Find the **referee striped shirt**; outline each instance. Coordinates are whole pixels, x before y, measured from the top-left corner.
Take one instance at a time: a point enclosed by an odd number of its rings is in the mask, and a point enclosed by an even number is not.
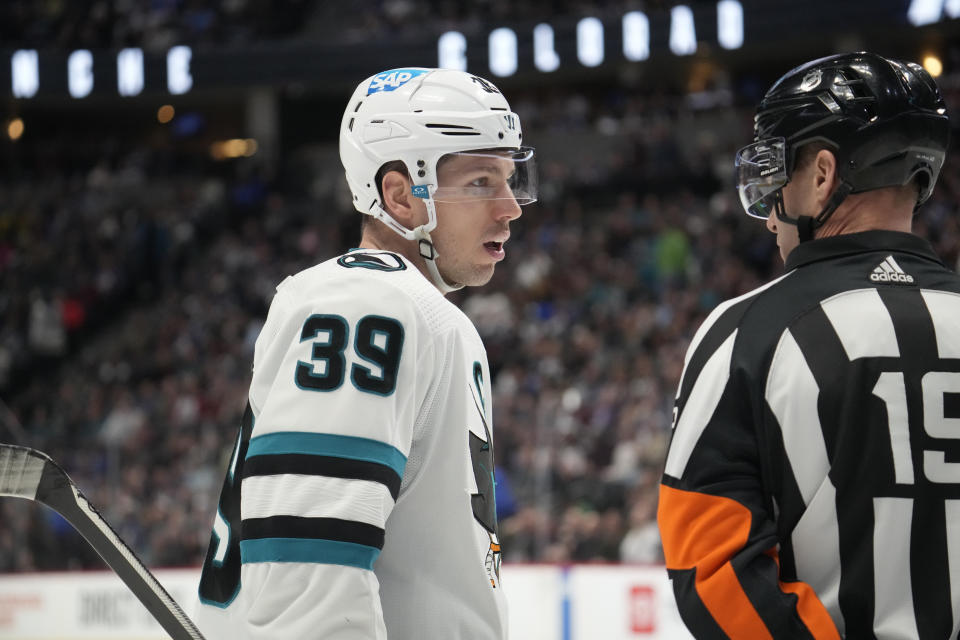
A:
[[[908,233],[870,231],[801,243],[788,257],[785,276],[717,308],[699,329],[688,352],[677,398],[674,431],[662,481],[658,517],[668,570],[683,619],[697,638],[852,638],[954,640],[960,632],[960,278],[938,259],[927,242]]]

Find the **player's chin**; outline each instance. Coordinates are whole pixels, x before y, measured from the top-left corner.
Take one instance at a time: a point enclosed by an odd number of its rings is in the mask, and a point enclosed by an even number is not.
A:
[[[460,270],[460,273],[456,274],[455,280],[460,284],[473,287],[482,286],[488,283],[493,276],[495,268],[495,263],[490,263],[486,264],[477,264],[467,269]]]

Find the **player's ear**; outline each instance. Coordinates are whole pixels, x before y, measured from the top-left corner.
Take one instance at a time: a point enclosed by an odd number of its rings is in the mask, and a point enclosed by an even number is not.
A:
[[[837,164],[836,157],[830,150],[822,149],[815,155],[813,170],[813,177],[816,188],[816,197],[818,206],[822,209],[826,204],[838,184],[837,173]]]
[[[391,216],[405,227],[410,228],[417,226],[414,222],[417,212],[416,201],[411,192],[411,183],[408,177],[398,171],[389,171],[384,174],[381,184],[384,208]]]

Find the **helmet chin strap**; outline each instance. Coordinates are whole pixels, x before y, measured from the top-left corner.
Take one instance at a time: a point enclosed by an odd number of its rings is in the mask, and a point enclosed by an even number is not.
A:
[[[437,218],[435,204],[432,197],[422,198],[428,212],[428,222],[411,230],[397,222],[380,204],[375,202],[371,205],[370,214],[405,239],[417,243],[419,255],[424,259],[431,281],[444,295],[463,288],[462,284],[449,284],[440,273],[435,261],[438,255],[429,232],[436,227]]]
[[[426,225],[422,225],[413,230],[418,246],[419,255],[424,259],[430,278],[433,283],[440,291],[444,295],[462,288],[465,285],[459,284],[452,285],[447,282],[440,273],[436,263],[437,253],[429,233],[426,229]],[[432,199],[427,200],[427,207],[432,207],[433,203]]]
[[[774,209],[777,218],[780,222],[797,226],[799,243],[803,243],[814,239],[815,230],[823,225],[852,191],[852,186],[844,180],[836,189],[822,210],[816,217],[803,215],[792,218],[786,214],[782,194],[782,188],[777,191]]]

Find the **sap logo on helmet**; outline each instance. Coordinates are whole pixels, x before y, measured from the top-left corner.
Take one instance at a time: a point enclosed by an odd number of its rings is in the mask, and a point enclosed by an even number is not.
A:
[[[394,69],[377,74],[372,80],[368,88],[367,95],[380,92],[392,91],[402,86],[412,79],[427,72],[427,69]]]
[[[819,86],[822,80],[822,71],[818,69],[806,74],[803,79],[800,86],[800,90],[805,91],[810,91]]]

